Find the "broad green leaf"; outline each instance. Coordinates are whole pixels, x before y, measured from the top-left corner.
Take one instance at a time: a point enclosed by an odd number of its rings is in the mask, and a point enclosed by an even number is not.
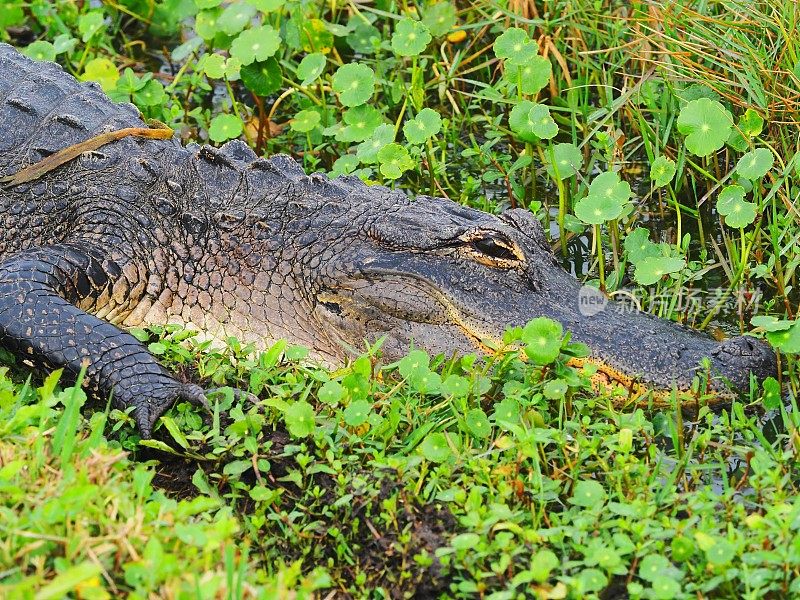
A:
[[[372,403],[366,400],[357,400],[350,403],[350,405],[343,411],[343,417],[346,424],[351,427],[357,427],[366,422],[372,410]]]
[[[439,37],[449,33],[456,23],[456,10],[454,5],[449,1],[444,1],[428,6],[424,11],[422,19],[422,23],[426,25],[431,35],[435,37]]]
[[[546,166],[548,174],[553,178],[557,178],[563,180],[577,173],[583,163],[583,157],[579,149],[573,143],[561,143],[552,147],[552,157],[549,151],[545,153],[547,160],[553,162],[549,162]]]
[[[243,127],[241,119],[233,114],[220,114],[212,119],[208,131],[210,139],[217,143],[221,143],[231,139],[239,137],[242,133]]]
[[[78,30],[81,35],[81,39],[85,43],[89,42],[94,35],[106,28],[105,17],[101,11],[92,11],[81,15],[78,19]]]
[[[590,480],[580,480],[575,486],[572,497],[568,499],[571,504],[587,508],[591,508],[599,506],[605,503],[606,497],[606,493],[601,484],[596,481]]]
[[[307,86],[318,78],[324,71],[326,63],[326,59],[324,55],[320,53],[312,53],[306,55],[299,64],[297,70],[297,75],[301,80],[301,86]]]
[[[421,444],[420,449],[424,457],[431,462],[440,463],[448,459],[452,454],[451,449],[444,434],[439,432],[435,432],[427,435]]]
[[[650,178],[654,183],[655,187],[663,187],[670,183],[676,174],[676,165],[674,161],[662,155],[660,156],[652,163],[650,173]]]
[[[357,149],[357,158],[364,164],[372,164],[378,161],[378,152],[387,145],[394,141],[395,131],[394,126],[389,124],[382,124],[375,129],[369,139],[360,144]]]
[[[380,170],[383,175],[390,179],[398,179],[404,172],[414,168],[414,163],[405,147],[396,143],[391,143],[386,145],[377,152],[377,159],[380,164]]]
[[[642,259],[636,264],[636,268],[634,274],[634,279],[641,285],[650,285],[654,284],[660,280],[666,275],[680,271],[685,265],[685,260],[680,258],[660,256],[651,256]]]
[[[330,405],[335,405],[343,399],[344,395],[344,388],[339,382],[332,380],[324,383],[319,390],[317,396],[320,401]]]
[[[650,233],[646,228],[637,228],[627,235],[624,241],[624,247],[631,262],[637,264],[647,257],[654,257],[659,255],[659,249],[658,245],[652,242],[649,237]]]
[[[99,83],[104,91],[108,92],[114,88],[120,76],[114,63],[108,59],[104,58],[94,58],[87,62],[83,74],[79,77],[83,81],[95,81]]]
[[[221,31],[230,36],[235,35],[244,29],[251,21],[256,13],[256,8],[249,4],[241,2],[233,2],[224,9],[216,22],[216,27]]]
[[[486,415],[482,409],[478,408],[469,409],[465,419],[467,427],[472,435],[479,439],[485,439],[491,432],[491,425]]]
[[[405,122],[403,128],[404,136],[411,144],[422,144],[430,138],[438,134],[441,129],[442,120],[440,116],[435,110],[428,108],[423,108],[415,118]]]
[[[523,66],[532,61],[534,57],[538,55],[538,46],[534,41],[529,38],[528,33],[519,28],[512,27],[508,29],[495,39],[493,46],[494,53],[498,58],[505,59],[509,65],[516,66]]]
[[[518,86],[522,93],[528,95],[534,95],[547,86],[552,75],[552,65],[550,60],[537,54],[531,58],[528,62],[522,65],[510,65],[505,68],[505,78],[512,83]]]
[[[380,44],[381,38],[381,34],[379,30],[371,24],[360,22],[355,28],[345,39],[352,49],[361,54],[373,54]]]
[[[759,148],[748,152],[738,161],[735,170],[738,175],[748,180],[753,181],[763,178],[772,167],[774,162],[773,154],[768,148]]]
[[[375,76],[373,70],[369,67],[365,65],[356,63],[348,63],[339,68],[333,77],[332,84],[333,90],[339,94],[339,100],[344,106],[351,107],[357,106],[366,102],[371,98],[374,92],[375,84]]]
[[[257,95],[262,96],[267,96],[279,90],[282,84],[282,74],[280,66],[277,60],[274,57],[262,62],[256,62],[241,68],[241,75],[242,83],[251,91]]]
[[[292,120],[291,123],[291,129],[295,131],[304,133],[312,130],[321,122],[321,116],[318,111],[311,109],[307,109],[298,112]]]
[[[240,60],[242,65],[248,65],[258,61],[264,61],[273,56],[277,51],[281,43],[281,39],[279,33],[269,25],[262,26],[248,29],[239,34],[233,41],[231,45],[230,54]]]
[[[289,406],[284,415],[284,419],[289,433],[294,437],[307,437],[313,433],[315,425],[315,413],[312,406],[307,402],[303,400],[299,400]]]
[[[405,17],[398,22],[391,39],[391,45],[394,52],[400,56],[415,56],[421,54],[430,42],[432,38],[427,26],[421,22]]]
[[[327,28],[324,21],[317,19],[308,19],[303,22],[301,33],[301,46],[304,51],[310,53],[318,53],[327,54],[331,52],[334,44],[334,37]]]
[[[56,57],[56,50],[53,44],[44,40],[39,40],[30,44],[23,50],[23,54],[37,61],[54,61]]]
[[[686,136],[685,143],[687,149],[693,154],[700,156],[707,156],[721,149],[729,137],[733,126],[732,114],[719,102],[704,97],[687,103],[681,110],[677,122],[678,131]]]
[[[376,108],[370,105],[364,104],[344,111],[343,120],[346,125],[337,133],[336,137],[337,141],[350,142],[361,142],[370,137],[373,133],[384,121],[383,114]]]
[[[563,328],[560,323],[545,317],[540,317],[529,321],[523,329],[522,340],[525,344],[524,352],[535,364],[546,365],[551,363],[557,359],[560,353],[563,334]]]

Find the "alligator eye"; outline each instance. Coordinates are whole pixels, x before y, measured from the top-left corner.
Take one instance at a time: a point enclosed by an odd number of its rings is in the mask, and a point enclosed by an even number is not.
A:
[[[507,242],[498,238],[491,236],[485,236],[474,240],[471,242],[473,249],[484,255],[499,260],[518,260],[517,256]]]

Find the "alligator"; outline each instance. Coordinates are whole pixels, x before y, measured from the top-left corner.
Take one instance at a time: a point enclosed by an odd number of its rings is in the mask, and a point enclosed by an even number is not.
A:
[[[339,365],[367,342],[383,341],[381,351],[388,360],[404,355],[411,346],[446,355],[490,352],[502,344],[504,330],[543,315],[560,322],[591,354],[577,362],[591,362],[607,380],[656,392],[688,389],[699,370],[708,370],[716,397],[726,399],[752,382],[776,374],[776,356],[762,341],[743,335],[720,342],[688,328],[603,299],[598,309],[581,306],[587,290],[559,264],[534,213],[514,208],[495,216],[445,199],[405,194],[347,176],[307,175],[293,159],[283,155],[260,159],[244,142],[231,141],[219,148],[137,136],[113,136],[114,132],[148,128],[133,105],[112,103],[95,83],[80,83],[53,63],[34,62],[0,43],[0,191],[0,346],[32,368],[63,371],[74,379],[83,370],[88,393],[131,411],[142,435],[149,436],[157,419],[178,399],[208,405],[204,388],[177,380],[127,328],[179,323],[220,341],[232,336],[263,349],[281,338],[309,348],[313,359]],[[109,133],[115,140],[33,173],[29,170],[66,149]]]

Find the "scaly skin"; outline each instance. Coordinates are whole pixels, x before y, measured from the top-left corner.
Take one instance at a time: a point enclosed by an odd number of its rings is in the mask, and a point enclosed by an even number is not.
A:
[[[610,378],[665,389],[688,386],[701,358],[709,356],[714,372],[737,388],[746,388],[751,371],[758,379],[775,373],[775,357],[767,347],[749,337],[718,342],[685,328],[641,313],[627,314],[613,302],[596,316],[583,316],[578,305],[580,285],[555,263],[538,222],[529,212],[515,209],[497,217],[441,199],[421,197],[415,201],[382,187],[368,187],[356,179],[305,175],[295,162],[283,155],[261,160],[242,142],[230,142],[220,149],[128,137],[85,154],[31,182],[0,189],[0,344],[37,368],[63,368],[74,377],[85,364],[90,389],[98,398],[112,394],[118,408],[135,407],[135,419],[146,436],[156,420],[177,398],[206,403],[202,389],[177,382],[124,327],[181,323],[220,341],[231,335],[262,348],[281,338],[310,347],[318,359],[338,364],[365,341],[386,338],[382,351],[389,357],[399,357],[412,343],[433,353],[473,352],[498,344],[505,328],[543,315],[560,321],[592,349],[592,358]],[[55,152],[108,131],[145,126],[133,106],[112,104],[94,84],[80,84],[53,64],[33,62],[0,43],[0,177],[11,175]]]

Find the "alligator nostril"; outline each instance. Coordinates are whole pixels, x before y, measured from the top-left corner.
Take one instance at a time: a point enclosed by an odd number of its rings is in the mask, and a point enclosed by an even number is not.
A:
[[[774,353],[768,344],[755,338],[747,336],[740,336],[722,341],[711,353],[718,361],[725,375],[741,377],[745,382],[749,372],[755,375],[761,380],[769,376],[777,376],[777,361]]]
[[[320,302],[320,305],[330,312],[340,317],[342,313],[341,305],[335,302],[326,301],[328,302]]]

